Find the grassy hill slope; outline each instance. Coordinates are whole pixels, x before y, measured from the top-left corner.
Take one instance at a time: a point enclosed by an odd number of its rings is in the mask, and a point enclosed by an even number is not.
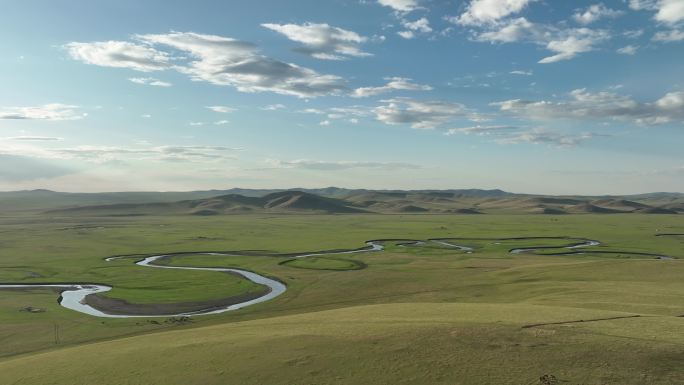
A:
[[[262,197],[252,197],[235,194],[223,195],[202,199],[173,202],[128,203],[105,205],[83,206],[71,208],[50,210],[48,214],[74,215],[134,216],[139,215],[181,215],[185,214],[198,215],[212,215],[259,212],[285,213],[290,212],[345,213],[360,213],[364,210],[350,206],[350,203],[339,199],[320,196],[299,191],[285,191],[268,194]]]
[[[564,383],[619,384],[671,384],[684,382],[684,372],[677,369],[681,362],[682,335],[675,333],[679,320],[673,317],[632,318],[528,327],[532,324],[633,316],[628,313],[521,304],[407,303],[362,306],[153,334],[86,345],[0,361],[0,375],[7,384],[131,385],[256,384],[485,384],[507,385],[538,384],[541,376],[552,375]],[[658,329],[649,339],[638,338],[642,328]]]
[[[339,213],[372,212],[381,213],[421,213],[466,214],[473,213],[496,214],[624,213],[673,214],[684,212],[684,193],[657,193],[626,196],[551,196],[509,193],[501,190],[464,189],[460,190],[372,190],[329,187],[320,189],[301,189],[277,190],[241,189],[175,192],[65,193],[43,190],[0,192],[0,212],[10,213],[31,210],[38,212],[43,211],[64,210],[56,213],[77,213],[93,215],[124,215],[185,214],[205,215],[250,213],[257,212],[300,211]]]

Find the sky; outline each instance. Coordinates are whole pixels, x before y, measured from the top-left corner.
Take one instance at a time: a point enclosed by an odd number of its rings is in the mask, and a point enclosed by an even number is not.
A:
[[[330,186],[379,189],[419,189],[498,188],[513,192],[551,194],[622,194],[684,190],[684,0],[561,1],[557,0],[280,0],[184,1],[0,0],[0,190],[46,189],[85,192],[114,191],[178,191],[234,188],[313,188]]]

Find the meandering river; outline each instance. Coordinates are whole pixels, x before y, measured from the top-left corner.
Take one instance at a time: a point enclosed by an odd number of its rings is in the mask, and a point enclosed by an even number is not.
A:
[[[254,272],[232,268],[208,267],[187,267],[156,264],[154,262],[166,257],[178,254],[164,254],[160,255],[149,256],[135,263],[139,266],[164,269],[195,270],[210,271],[236,274],[257,284],[266,286],[269,290],[263,295],[246,301],[220,306],[210,306],[206,308],[190,312],[181,312],[170,314],[111,314],[89,305],[86,300],[87,296],[106,292],[112,290],[111,286],[100,284],[76,283],[33,284],[0,284],[0,289],[16,289],[53,288],[61,291],[59,302],[63,307],[86,314],[99,317],[115,318],[192,316],[223,313],[236,310],[273,299],[281,295],[287,290],[287,286],[280,281],[263,276]],[[554,253],[556,255],[583,254],[579,249],[600,245],[600,241],[585,239],[558,237],[526,237],[522,238],[479,238],[479,240],[500,240],[564,239],[580,241],[569,245],[553,246],[533,246],[512,249],[508,251],[514,254],[529,253],[546,249],[569,249],[569,251]],[[366,247],[349,250],[335,250],[286,255],[290,258],[302,258],[338,254],[350,254],[383,251],[385,242],[395,242],[400,246],[413,246],[425,244],[423,240],[393,239],[379,239],[366,242]],[[428,241],[450,248],[457,249],[466,253],[473,253],[473,248],[452,243],[453,240],[465,240],[469,238],[435,238]],[[616,254],[621,253],[643,256],[649,256],[661,259],[670,259],[671,257],[663,255],[636,252],[602,251],[591,250],[590,253]],[[214,252],[188,253],[197,254],[228,256],[237,254]],[[107,262],[125,258],[129,258],[133,256],[116,256],[105,258]]]
[[[59,300],[60,305],[69,309],[93,316],[111,318],[160,317],[194,316],[220,313],[237,310],[252,305],[268,301],[281,295],[287,290],[287,286],[281,282],[250,271],[231,268],[205,267],[188,267],[161,265],[154,262],[169,255],[157,255],[147,257],[137,262],[137,266],[167,269],[212,271],[237,274],[255,283],[268,287],[268,292],[262,296],[249,300],[229,305],[217,307],[213,306],[205,309],[191,312],[182,312],[170,314],[150,314],[146,315],[134,314],[111,314],[98,309],[88,304],[86,300],[87,296],[109,291],[113,288],[109,285],[80,283],[56,284],[0,284],[0,289],[21,289],[44,288],[54,288],[62,291]],[[301,258],[331,254],[349,254],[384,250],[380,242],[369,241],[365,248],[351,250],[333,251],[327,251],[294,255],[293,258]],[[106,262],[127,258],[127,256],[106,257]],[[222,255],[229,256],[231,253],[198,253],[196,254]]]

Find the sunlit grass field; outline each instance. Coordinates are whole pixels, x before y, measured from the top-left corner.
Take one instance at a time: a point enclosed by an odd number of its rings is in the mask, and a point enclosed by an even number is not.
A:
[[[684,384],[684,309],[684,266],[680,259],[662,260],[625,254],[592,254],[590,250],[612,250],[661,254],[684,258],[684,236],[655,237],[659,233],[684,233],[684,219],[677,215],[286,215],[270,216],[55,218],[28,215],[0,218],[0,283],[63,282],[94,282],[115,287],[105,295],[135,303],[167,303],[228,297],[257,289],[256,285],[234,276],[215,272],[154,269],[134,265],[135,259],[103,260],[112,255],[194,252],[162,261],[175,266],[237,267],[280,279],[288,285],[287,293],[271,301],[220,315],[202,316],[181,324],[161,319],[105,319],[88,316],[59,307],[56,293],[45,289],[0,292],[0,384],[295,384],[358,383],[537,384],[541,375],[551,374],[568,384]],[[431,244],[407,246],[388,241],[385,251],[295,259],[270,254],[360,248],[370,239],[467,238],[451,242],[474,248],[472,254]],[[564,239],[495,240],[512,237],[575,237],[602,241],[582,255],[545,255],[573,242]],[[536,254],[510,254],[509,249],[532,246],[559,247]],[[254,256],[204,256],[201,251],[248,251]],[[37,313],[19,311],[29,306],[46,311]],[[562,323],[564,322],[619,317],[604,321]],[[561,322],[556,324],[522,328],[533,324]]]

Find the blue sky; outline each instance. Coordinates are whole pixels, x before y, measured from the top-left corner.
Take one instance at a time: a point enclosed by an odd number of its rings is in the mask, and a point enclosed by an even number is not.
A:
[[[447,0],[209,1],[27,1],[5,3],[0,19],[0,190],[47,188],[66,191],[187,190],[240,187],[273,188],[337,186],[355,188],[499,188],[516,192],[560,194],[618,194],[684,190],[684,0],[573,1],[529,0]]]

